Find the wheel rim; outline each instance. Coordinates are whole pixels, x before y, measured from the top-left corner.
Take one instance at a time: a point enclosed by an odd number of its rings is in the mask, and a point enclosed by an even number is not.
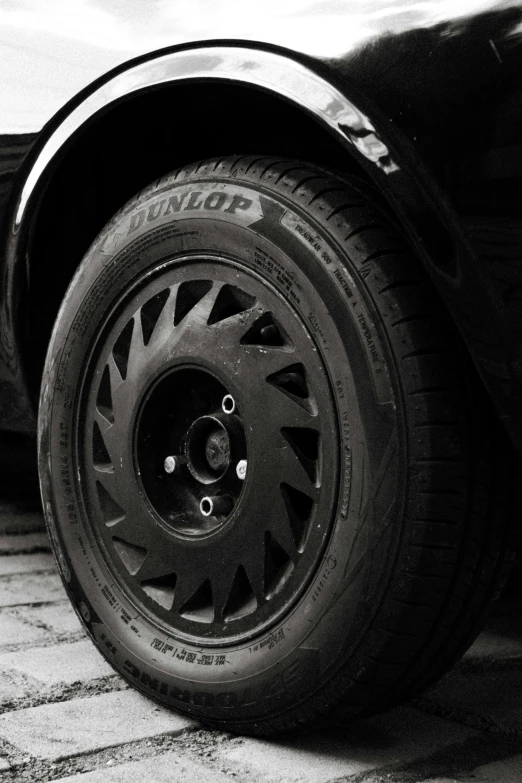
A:
[[[336,509],[339,429],[328,376],[311,332],[288,300],[254,273],[228,258],[192,257],[166,266],[156,278],[147,277],[140,281],[104,324],[86,371],[78,421],[82,422],[78,435],[81,484],[93,535],[103,547],[111,575],[135,605],[171,634],[184,639],[214,644],[249,639],[272,625],[295,604],[318,569]]]

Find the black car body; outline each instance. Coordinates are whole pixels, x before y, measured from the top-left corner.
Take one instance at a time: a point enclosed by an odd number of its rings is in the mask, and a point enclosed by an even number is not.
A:
[[[110,51],[88,65],[98,77],[75,93],[37,128],[0,129],[2,268],[0,300],[0,428],[26,434],[35,433],[38,393],[51,332],[64,295],[81,261],[103,227],[133,195],[171,171],[203,159],[245,154],[300,160],[353,181],[407,243],[464,347],[462,362],[470,360],[472,383],[485,389],[497,419],[515,451],[522,447],[522,216],[522,8],[519,3],[478,3],[464,14],[442,2],[422,5],[394,3],[376,5],[367,32],[356,39],[349,8],[345,14],[347,53],[317,57],[255,40],[207,40],[147,51],[131,59]],[[154,696],[158,690],[126,656],[119,668]],[[178,692],[178,701],[199,715],[207,697],[190,701]],[[219,709],[209,719],[221,720]]]

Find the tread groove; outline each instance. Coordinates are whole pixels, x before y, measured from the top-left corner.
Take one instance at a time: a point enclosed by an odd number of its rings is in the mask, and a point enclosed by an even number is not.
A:
[[[360,203],[346,203],[333,209],[326,218],[327,223],[334,217],[348,209],[359,208],[364,205]]]
[[[366,224],[362,226],[355,229],[350,232],[344,237],[344,241],[346,242],[361,234],[366,231],[375,229],[375,224]]]

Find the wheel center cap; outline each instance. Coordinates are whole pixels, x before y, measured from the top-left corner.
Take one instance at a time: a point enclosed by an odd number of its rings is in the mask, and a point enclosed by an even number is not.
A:
[[[201,416],[194,421],[188,431],[185,444],[185,452],[188,468],[193,477],[201,483],[206,484],[214,483],[223,477],[229,468],[234,448],[233,439],[233,434],[221,419],[220,414],[214,415]]]
[[[217,429],[211,432],[207,438],[205,449],[205,457],[211,469],[218,472],[224,471],[228,467],[230,460],[230,439],[228,433],[222,429]]]

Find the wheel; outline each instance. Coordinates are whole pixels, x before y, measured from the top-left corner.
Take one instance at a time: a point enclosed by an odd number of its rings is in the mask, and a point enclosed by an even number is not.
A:
[[[294,728],[341,704],[350,716],[380,709],[420,689],[468,644],[498,587],[506,548],[508,514],[495,498],[497,480],[491,467],[490,425],[471,382],[459,343],[407,243],[363,190],[302,162],[235,157],[196,164],[159,180],[122,209],[98,237],[81,264],[62,304],[48,352],[40,402],[39,455],[41,485],[47,522],[66,589],[96,645],[119,673],[151,697],[215,726],[242,733],[261,734]]]

